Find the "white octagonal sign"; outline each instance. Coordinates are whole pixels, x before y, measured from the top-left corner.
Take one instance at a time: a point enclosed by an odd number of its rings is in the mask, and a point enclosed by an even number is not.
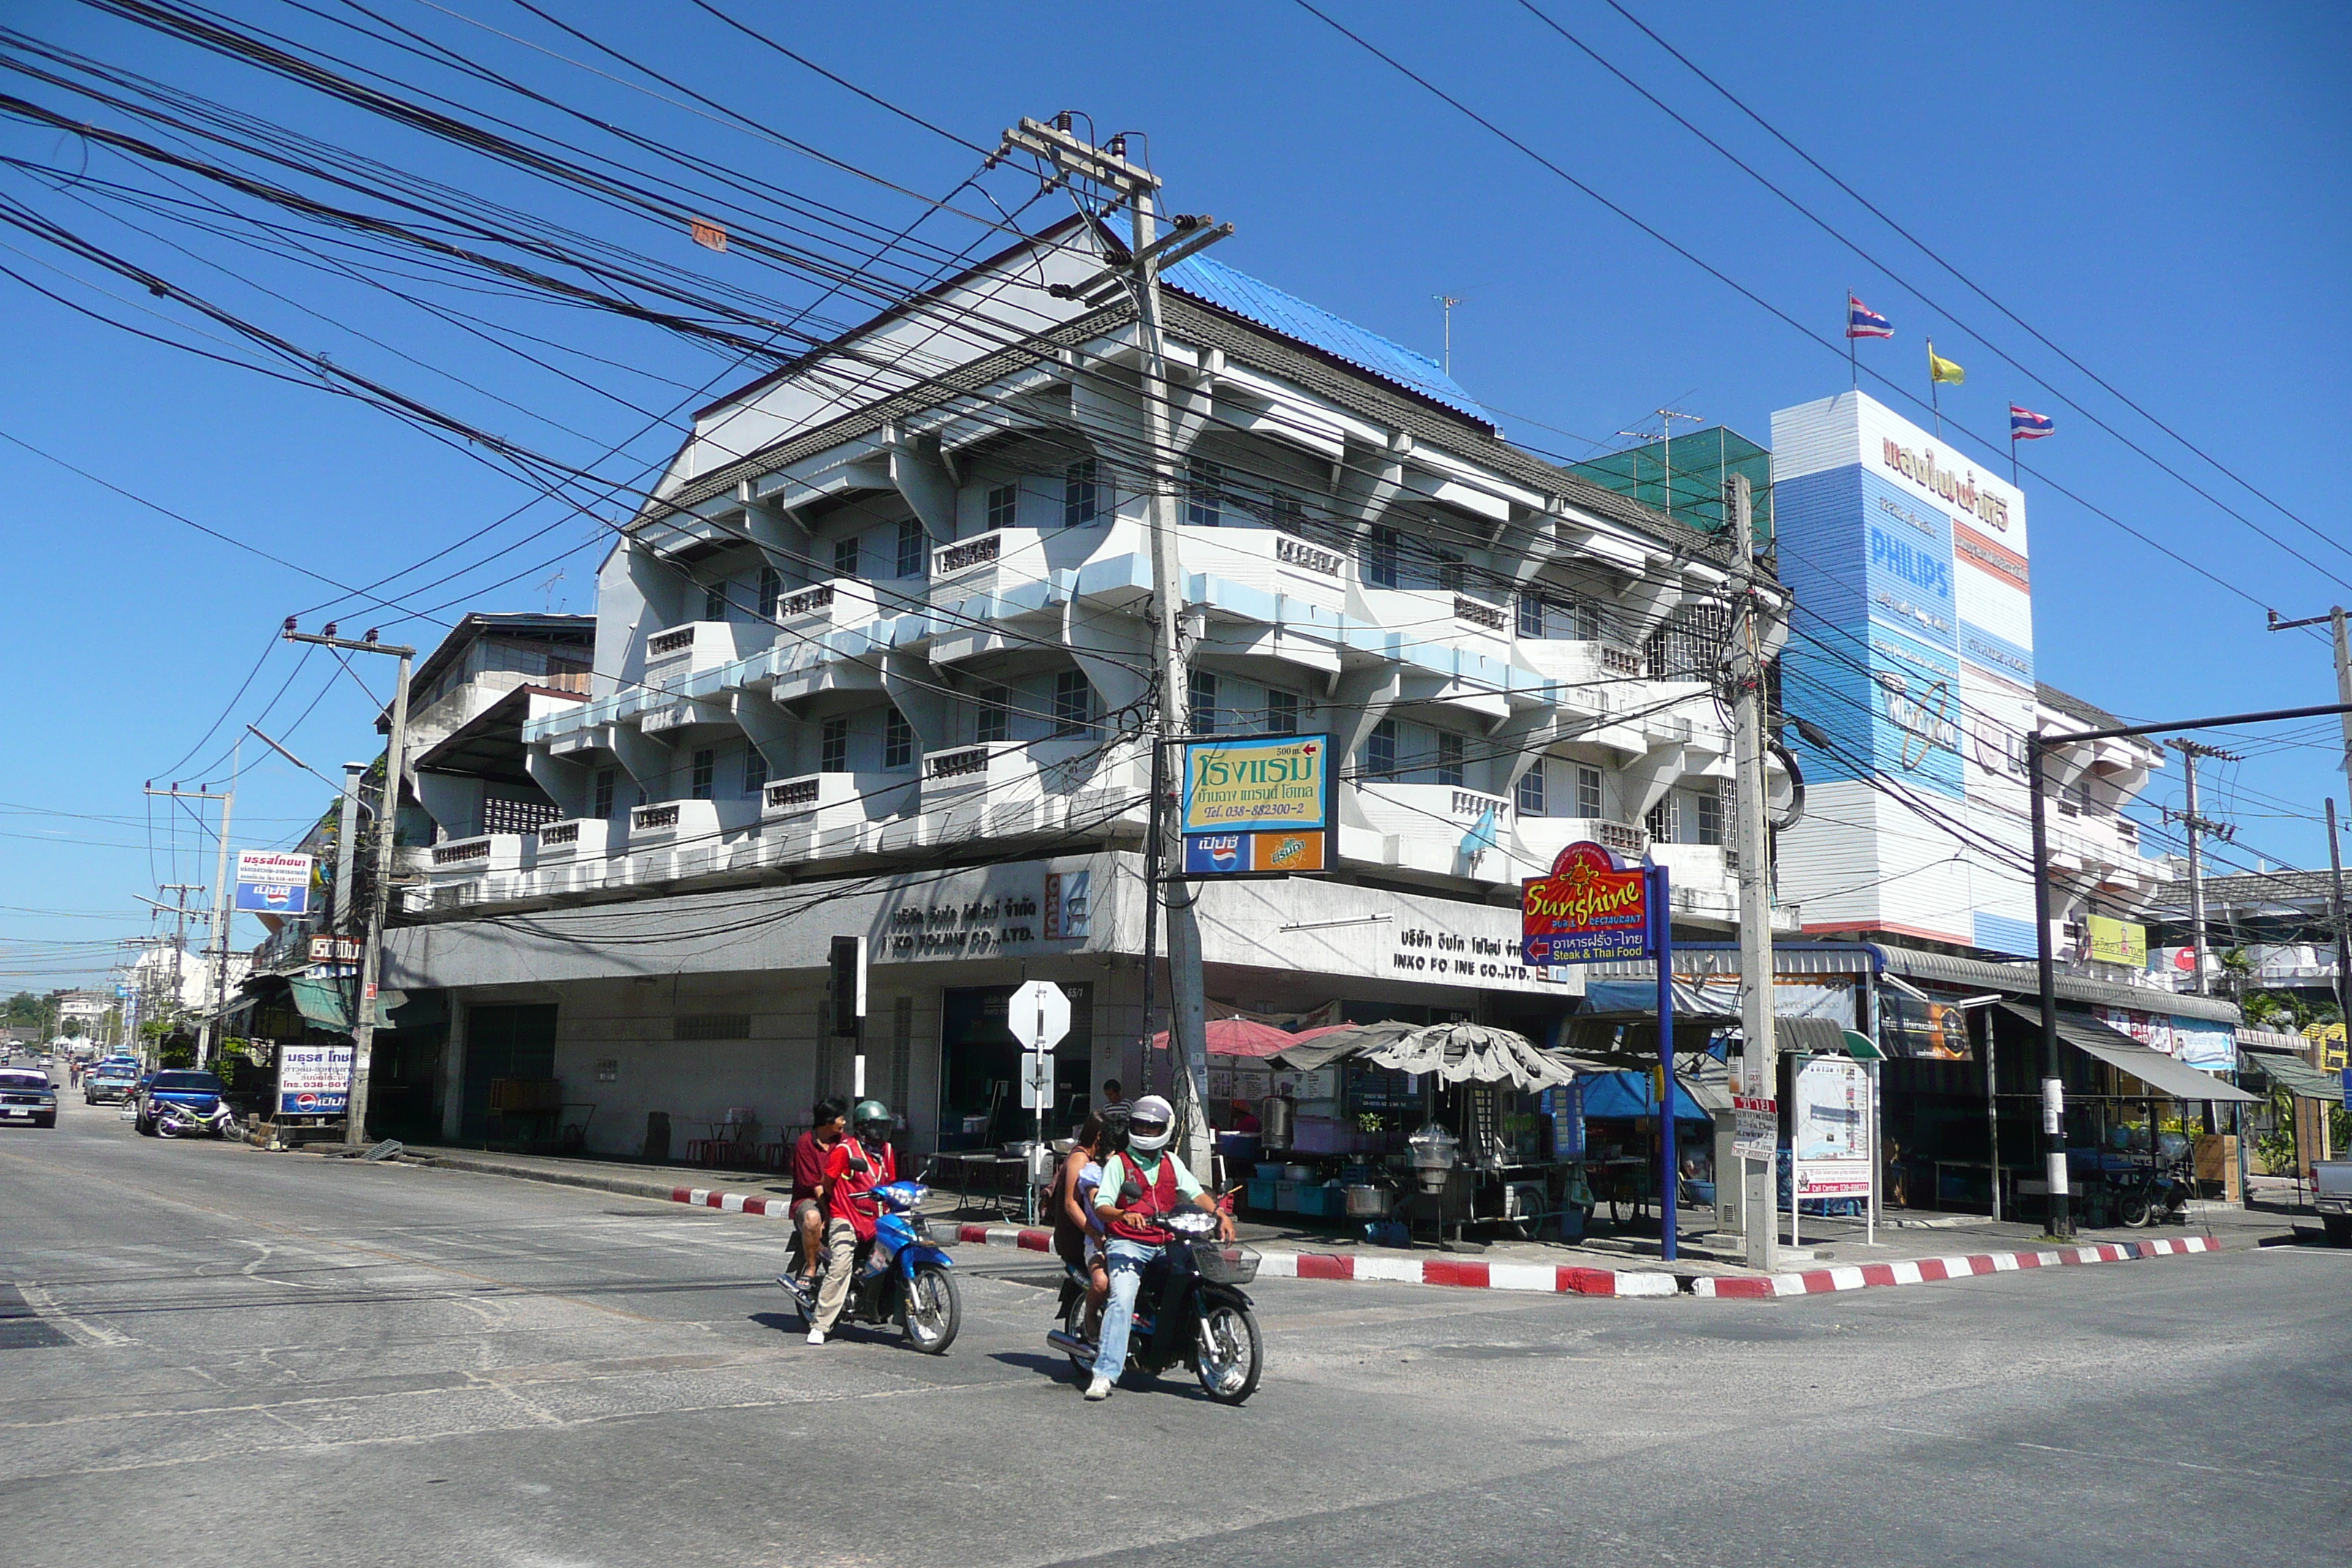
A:
[[[1055,984],[1034,980],[1019,987],[1008,1001],[1007,1023],[1012,1034],[1027,1050],[1049,1052],[1068,1032],[1072,1012],[1066,994]]]

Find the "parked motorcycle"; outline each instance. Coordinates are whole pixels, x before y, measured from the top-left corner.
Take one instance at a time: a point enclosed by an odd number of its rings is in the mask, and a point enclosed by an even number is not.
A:
[[[930,1354],[945,1353],[958,1334],[961,1300],[950,1256],[929,1239],[928,1224],[919,1208],[929,1189],[912,1181],[902,1181],[874,1189],[877,1234],[857,1248],[854,1276],[840,1321],[881,1325],[897,1322],[912,1348]],[[789,1273],[778,1279],[801,1312],[803,1328],[813,1327],[817,1308],[816,1283],[812,1270],[810,1288],[803,1290]]]
[[[2187,1204],[2194,1194],[2195,1187],[2191,1160],[2186,1156],[2140,1173],[2119,1194],[2116,1202],[2117,1219],[2126,1226],[2139,1227],[2182,1219]]]
[[[1127,1374],[1151,1377],[1180,1364],[1189,1364],[1209,1398],[1238,1406],[1256,1390],[1263,1370],[1262,1339],[1250,1300],[1241,1288],[1254,1281],[1259,1256],[1246,1245],[1217,1243],[1220,1215],[1190,1207],[1155,1217],[1155,1224],[1169,1236],[1161,1257],[1147,1267],[1139,1290],[1127,1363]],[[1086,1314],[1086,1282],[1073,1272],[1064,1279],[1057,1312],[1059,1326],[1048,1333],[1048,1343],[1066,1353],[1082,1380],[1090,1376],[1099,1347],[1081,1334]]]
[[[154,1120],[155,1131],[163,1138],[208,1135],[232,1140],[242,1139],[244,1130],[226,1101],[216,1101],[208,1111],[173,1101],[166,1101],[159,1108]]]

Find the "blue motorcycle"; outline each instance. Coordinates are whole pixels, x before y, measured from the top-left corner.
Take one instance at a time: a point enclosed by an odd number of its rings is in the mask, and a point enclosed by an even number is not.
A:
[[[961,1299],[949,1254],[930,1240],[927,1223],[919,1208],[929,1189],[912,1181],[899,1181],[873,1190],[877,1236],[859,1247],[854,1266],[856,1271],[840,1321],[883,1325],[897,1322],[914,1349],[931,1354],[945,1353],[959,1333]],[[801,1313],[803,1328],[813,1327],[817,1305],[814,1285],[803,1291],[787,1275],[780,1280]]]

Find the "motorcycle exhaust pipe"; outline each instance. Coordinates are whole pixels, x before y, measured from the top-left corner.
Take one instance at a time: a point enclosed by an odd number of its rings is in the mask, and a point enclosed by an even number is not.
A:
[[[1047,1338],[1050,1345],[1066,1352],[1089,1357],[1098,1353],[1098,1347],[1064,1331],[1056,1329],[1049,1331]]]

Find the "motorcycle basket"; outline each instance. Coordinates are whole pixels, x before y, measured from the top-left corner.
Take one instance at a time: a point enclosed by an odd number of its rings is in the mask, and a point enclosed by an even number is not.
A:
[[[1247,1286],[1255,1280],[1260,1263],[1260,1254],[1252,1247],[1234,1243],[1219,1245],[1199,1244],[1192,1248],[1193,1263],[1201,1278],[1209,1283],[1239,1287]]]

